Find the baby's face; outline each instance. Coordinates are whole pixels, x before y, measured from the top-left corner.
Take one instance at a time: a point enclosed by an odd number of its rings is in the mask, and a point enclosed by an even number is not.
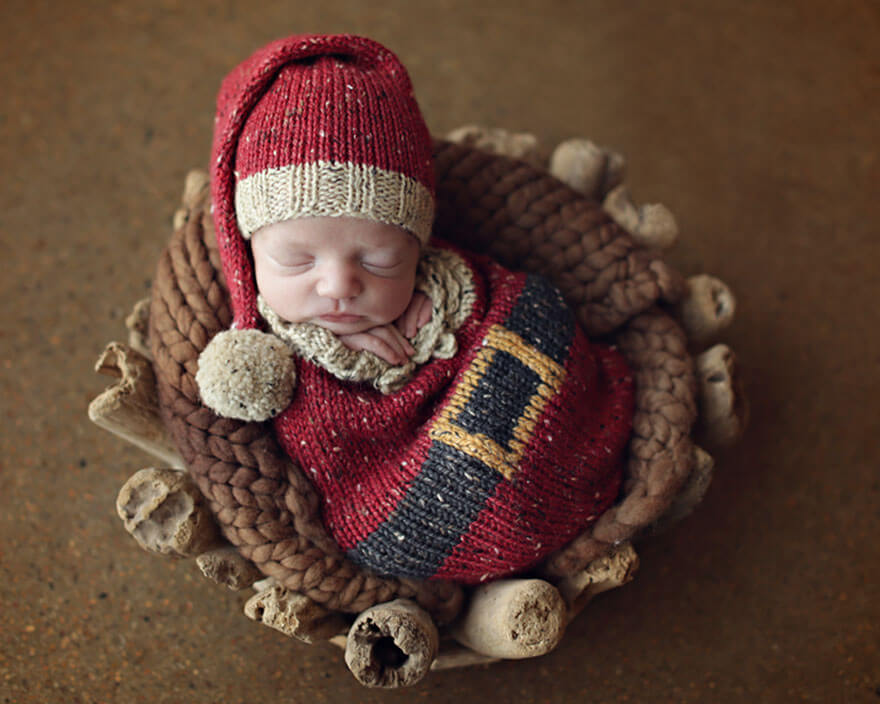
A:
[[[288,220],[261,228],[251,238],[257,288],[270,308],[283,319],[292,323],[311,322],[340,335],[356,333],[393,322],[403,313],[412,297],[420,246],[414,236],[394,226],[351,217],[311,217]]]

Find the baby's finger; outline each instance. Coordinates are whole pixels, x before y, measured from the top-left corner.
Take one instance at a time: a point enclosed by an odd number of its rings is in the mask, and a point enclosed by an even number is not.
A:
[[[404,337],[412,337],[412,330],[414,326],[411,317],[409,308],[395,321],[394,326]]]
[[[399,330],[392,328],[393,332],[399,337],[399,340],[402,345],[403,351],[407,359],[415,353],[415,349],[412,345],[407,337],[401,334]],[[412,335],[415,336],[415,330]]]
[[[409,338],[413,337],[416,333],[418,329],[415,316],[416,310],[415,305],[416,301],[415,300],[410,303],[405,311],[396,322],[396,328],[402,333],[404,337]]]
[[[416,325],[416,330],[419,329],[430,321],[433,313],[433,305],[432,301],[429,297],[424,296],[419,309]]]
[[[340,341],[352,350],[359,351],[369,351],[390,364],[395,365],[400,364],[400,352],[398,351],[384,339],[378,335],[373,331],[340,336]]]
[[[432,304],[431,299],[418,290],[413,296],[405,311],[395,323],[398,330],[407,338],[411,339],[417,334],[420,328],[430,320],[432,313]]]
[[[401,359],[399,363],[404,363],[415,351],[411,344],[397,327],[392,325],[388,325],[374,328],[372,332],[379,336],[401,355]]]

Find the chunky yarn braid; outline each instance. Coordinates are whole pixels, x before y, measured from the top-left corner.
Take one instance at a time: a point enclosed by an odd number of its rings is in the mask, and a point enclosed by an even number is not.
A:
[[[560,287],[588,334],[616,343],[629,362],[636,377],[636,412],[624,487],[620,498],[589,531],[552,555],[544,571],[557,576],[572,574],[617,542],[629,538],[663,514],[690,471],[691,449],[689,434],[696,414],[694,374],[683,331],[657,304],[674,301],[683,293],[683,280],[653,253],[637,245],[599,206],[540,170],[524,163],[441,141],[435,146],[438,204],[437,235],[468,249],[485,252],[511,268],[542,273]],[[201,404],[194,379],[199,354],[213,335],[229,326],[232,318],[206,199],[196,205],[161,257],[154,285],[150,316],[151,342],[163,416],[191,472],[214,512],[226,538],[268,576],[332,609],[355,612],[401,595],[416,600],[441,623],[454,617],[462,602],[461,587],[445,582],[382,578],[352,565],[321,526],[316,493],[299,468],[280,450],[269,425],[220,418]]]

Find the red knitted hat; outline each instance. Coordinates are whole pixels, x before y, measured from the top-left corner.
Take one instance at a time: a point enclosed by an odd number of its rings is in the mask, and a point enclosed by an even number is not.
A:
[[[429,238],[434,216],[434,181],[430,135],[419,110],[406,69],[392,52],[370,39],[349,35],[301,35],[278,40],[261,49],[233,70],[222,83],[218,99],[212,155],[212,186],[213,212],[222,262],[230,294],[237,329],[257,326],[256,289],[245,240],[260,227],[295,217],[318,216],[354,216],[399,226],[413,233],[423,244]]]

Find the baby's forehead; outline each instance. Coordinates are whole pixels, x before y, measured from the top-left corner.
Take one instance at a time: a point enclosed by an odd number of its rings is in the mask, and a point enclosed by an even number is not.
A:
[[[348,217],[316,216],[292,218],[269,225],[257,231],[253,237],[254,241],[265,241],[274,245],[332,249],[352,247],[371,248],[388,248],[418,246],[418,240],[411,233],[399,227],[362,218]]]

